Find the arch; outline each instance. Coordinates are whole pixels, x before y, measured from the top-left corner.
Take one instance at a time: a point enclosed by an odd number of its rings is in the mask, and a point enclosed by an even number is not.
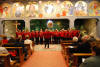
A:
[[[83,1],[80,1],[76,2],[74,11],[74,15],[77,16],[87,16],[88,12],[87,11],[87,3]]]
[[[18,31],[18,29],[22,31],[23,30],[25,29],[25,21],[23,20],[2,20],[3,30],[3,34],[7,35],[8,37],[12,35],[15,35],[16,31],[17,29]],[[9,32],[8,33],[8,31],[9,31]]]
[[[79,18],[77,19],[76,19],[74,23],[75,27],[75,28],[80,30],[82,35],[86,34],[90,34],[96,37],[97,36],[98,36],[97,32],[98,33],[97,29],[98,31],[97,23],[98,25],[99,19],[95,18]],[[85,33],[84,34],[84,32],[85,32]]]
[[[92,1],[91,3],[90,1],[89,8],[89,16],[100,16],[100,2],[98,1]]]
[[[31,30],[38,30],[42,29],[45,30],[47,28],[51,30],[55,30],[56,29],[60,30],[64,28],[64,29],[68,29],[69,27],[69,22],[70,24],[69,19],[32,19],[31,18],[30,23]],[[49,20],[53,22],[53,27],[52,28],[48,28],[47,25],[47,23]]]
[[[28,3],[25,8],[26,12],[26,17],[38,17],[38,9],[39,11],[38,3],[36,2],[28,2]]]
[[[23,3],[19,2],[15,2],[17,3],[13,3],[12,8],[12,17],[25,17],[25,5],[24,7]]]
[[[11,4],[7,3],[2,3],[0,6],[0,17],[3,18],[8,18],[12,16],[10,16],[11,14]]]
[[[61,15],[64,16],[73,16],[74,6],[72,2],[70,1],[64,1],[63,3],[62,1],[61,7],[58,8],[61,8]]]

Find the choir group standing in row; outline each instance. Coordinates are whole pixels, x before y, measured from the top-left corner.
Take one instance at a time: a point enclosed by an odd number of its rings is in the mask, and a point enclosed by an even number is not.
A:
[[[41,45],[45,40],[45,42],[49,42],[52,43],[50,42],[56,43],[60,43],[61,40],[71,40],[74,36],[79,37],[80,35],[80,31],[79,30],[75,30],[69,29],[71,30],[65,30],[63,29],[59,31],[57,29],[53,31],[51,31],[47,29],[46,28],[44,32],[42,29],[39,31],[35,30],[37,31],[32,30],[32,32],[26,31],[23,30],[21,33],[21,30],[18,30],[16,33],[16,38],[18,38],[18,36],[22,36],[22,39],[25,40],[25,37],[28,36],[29,38],[30,39],[36,43],[36,44],[40,43]]]

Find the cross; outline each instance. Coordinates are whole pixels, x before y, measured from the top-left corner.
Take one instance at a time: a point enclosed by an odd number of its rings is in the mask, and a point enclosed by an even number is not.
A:
[[[17,31],[17,26],[21,24],[16,21],[16,23],[14,24],[16,27],[16,33]]]

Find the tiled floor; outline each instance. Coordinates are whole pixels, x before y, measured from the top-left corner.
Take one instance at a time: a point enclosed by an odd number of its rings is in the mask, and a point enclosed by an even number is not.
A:
[[[66,63],[60,51],[35,51],[32,55],[21,67],[67,67],[66,64]],[[52,49],[52,44],[51,47]],[[40,44],[40,46],[41,46],[41,45]],[[36,45],[36,47],[37,47],[37,46]]]
[[[34,50],[37,51],[61,51],[61,49],[62,49],[60,44],[50,44],[49,48],[45,48],[45,45],[43,44],[41,45],[40,43],[39,45],[35,45]]]

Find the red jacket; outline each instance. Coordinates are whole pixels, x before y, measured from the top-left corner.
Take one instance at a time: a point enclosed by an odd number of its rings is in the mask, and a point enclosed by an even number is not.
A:
[[[2,40],[2,44],[7,44],[8,42],[7,38],[6,40]]]
[[[25,34],[24,36],[25,32],[22,32],[22,39],[25,40]]]
[[[31,37],[31,33],[29,32],[25,32],[24,36],[27,37],[25,36],[29,36],[30,39]]]
[[[35,36],[35,32],[31,32],[31,38],[34,38]]]
[[[43,38],[43,34],[45,33],[40,31],[39,36],[41,38]]]
[[[35,38],[38,38],[39,36],[39,32],[37,30],[35,33]]]
[[[22,32],[16,32],[16,37],[17,39],[20,34],[22,37]]]
[[[48,32],[44,32],[44,38],[46,39],[50,39],[51,37],[51,32],[47,31]]]
[[[59,32],[57,31],[54,32],[55,36],[55,37],[59,37]]]
[[[65,32],[64,31],[60,33],[61,38],[62,37],[65,37],[65,33],[64,35]]]

